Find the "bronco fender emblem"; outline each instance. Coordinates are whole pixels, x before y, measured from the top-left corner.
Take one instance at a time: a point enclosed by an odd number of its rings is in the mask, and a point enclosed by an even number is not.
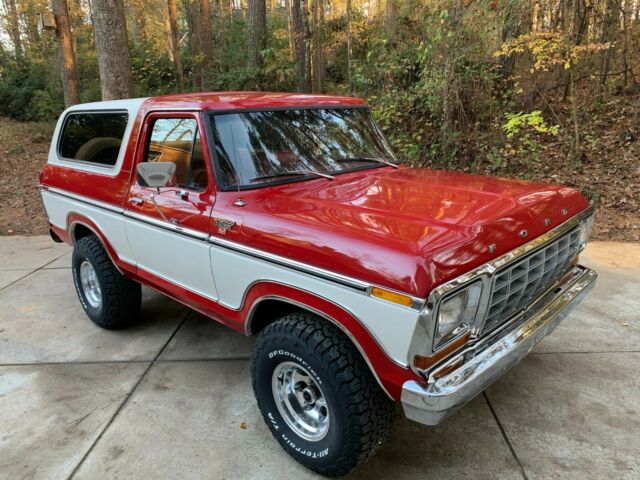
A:
[[[231,220],[219,217],[214,219],[215,224],[218,228],[218,232],[222,234],[225,234],[237,223]]]

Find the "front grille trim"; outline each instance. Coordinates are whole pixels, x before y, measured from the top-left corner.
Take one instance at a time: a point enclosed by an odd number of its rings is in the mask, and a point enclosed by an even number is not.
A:
[[[491,280],[491,289],[479,335],[483,336],[505,324],[514,316],[525,309],[566,273],[570,269],[572,261],[579,252],[580,248],[580,227],[578,226],[542,245],[537,249],[516,260],[505,265],[493,274]]]
[[[409,345],[406,363],[417,374],[421,375],[425,373],[412,364],[415,355],[432,355],[447,347],[447,344],[436,346],[434,340],[438,308],[444,298],[471,283],[480,280],[484,284],[478,316],[470,330],[472,342],[479,340],[479,335],[485,317],[484,313],[491,290],[492,280],[493,275],[504,267],[538,250],[548,243],[572,230],[594,215],[594,206],[589,206],[570,217],[564,222],[532,240],[490,260],[434,288],[429,292],[418,317],[418,326]],[[489,338],[511,322],[507,322],[500,329],[496,328],[482,338]]]

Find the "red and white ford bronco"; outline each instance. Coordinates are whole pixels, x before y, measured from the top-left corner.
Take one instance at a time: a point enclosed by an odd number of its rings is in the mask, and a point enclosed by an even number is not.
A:
[[[408,167],[397,161],[363,101],[351,97],[237,92],[166,96],[78,105],[66,110],[58,121],[47,163],[40,176],[40,188],[53,239],[73,244],[72,274],[80,301],[90,319],[102,328],[122,328],[137,320],[142,283],[246,335],[257,335],[251,363],[254,393],[265,421],[283,448],[306,467],[327,476],[343,475],[369,458],[388,436],[396,404],[400,402],[407,418],[433,426],[469,401],[518,362],[567,315],[595,283],[596,273],[577,263],[593,223],[593,211],[580,193],[565,187]]]

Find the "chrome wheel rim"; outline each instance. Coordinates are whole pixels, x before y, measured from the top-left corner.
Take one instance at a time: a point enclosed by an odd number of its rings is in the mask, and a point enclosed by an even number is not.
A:
[[[83,292],[88,303],[94,308],[100,308],[102,301],[102,296],[99,282],[95,271],[92,265],[85,259],[80,266],[80,279]]]
[[[324,438],[328,431],[330,423],[330,417],[326,398],[315,380],[304,367],[292,362],[283,362],[277,366],[273,373],[272,380],[272,388],[275,402],[279,412],[289,427],[298,435],[308,441],[316,442]]]

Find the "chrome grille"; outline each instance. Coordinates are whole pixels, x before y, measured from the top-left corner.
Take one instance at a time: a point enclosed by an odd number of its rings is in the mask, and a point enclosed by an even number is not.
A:
[[[492,291],[486,318],[482,331],[485,333],[504,323],[516,313],[523,309],[548,288],[567,271],[571,261],[579,251],[580,228],[577,228],[552,241],[533,253],[518,261],[505,267],[494,275],[492,286]]]

